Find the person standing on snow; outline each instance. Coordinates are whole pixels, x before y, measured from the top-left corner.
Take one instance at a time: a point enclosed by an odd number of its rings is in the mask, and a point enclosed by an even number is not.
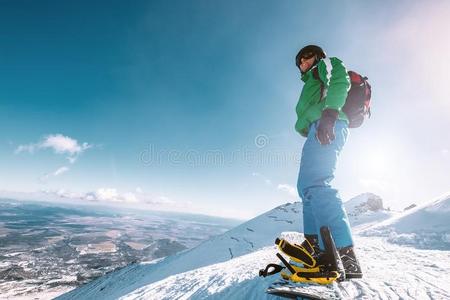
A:
[[[329,184],[333,180],[338,157],[347,139],[349,133],[347,116],[341,109],[345,103],[350,85],[350,81],[347,70],[342,61],[335,57],[328,58],[320,46],[310,45],[301,49],[296,56],[296,64],[301,73],[301,78],[304,84],[296,109],[298,119],[295,125],[296,131],[306,138],[302,151],[297,187],[303,204],[303,219],[305,239],[302,245],[304,246],[308,243],[314,250],[314,255],[320,255],[324,248],[320,235],[320,228],[325,225],[330,229],[345,269],[345,278],[362,278],[362,272],[353,248],[354,244],[347,215],[338,191]]]

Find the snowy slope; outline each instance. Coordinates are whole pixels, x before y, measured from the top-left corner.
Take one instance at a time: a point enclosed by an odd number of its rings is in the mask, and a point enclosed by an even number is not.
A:
[[[411,209],[398,216],[394,217],[368,229],[361,234],[367,236],[381,236],[386,237],[389,242],[405,245],[413,246],[417,248],[430,249],[450,250],[450,195],[439,198],[431,202]]]
[[[63,295],[59,299],[113,299],[131,292],[140,287],[165,278],[171,275],[199,268],[205,266],[229,260],[235,257],[253,252],[258,249],[271,245],[280,232],[287,231],[301,231],[303,227],[300,223],[301,213],[301,205],[297,203],[287,203],[257,217],[223,234],[213,238],[192,249],[167,258],[156,264],[134,264],[123,269],[106,275],[88,284]]]
[[[275,238],[285,231],[301,231],[301,204],[288,204],[276,208],[202,244],[195,248],[152,264],[135,264],[105,276],[88,284],[61,296],[60,299],[135,299],[265,299],[264,289],[273,278],[259,279],[257,272],[268,263],[277,261],[275,254],[276,250],[272,243]],[[397,246],[387,243],[380,237],[357,237],[358,252],[366,275],[365,280],[343,283],[348,298],[362,297],[380,299],[396,298],[413,299],[445,299],[449,294],[448,282],[442,274],[450,273],[449,251],[440,251],[422,250]],[[365,222],[378,223],[392,215],[381,209],[365,209],[375,206],[367,201],[373,196],[365,195],[346,203],[351,223],[360,225],[353,228],[354,234],[367,227]],[[417,269],[423,269],[425,273],[417,274]],[[292,233],[287,235],[290,239],[294,238]]]
[[[365,275],[364,279],[340,283],[342,299],[406,299],[404,300],[450,299],[450,286],[446,274],[450,274],[450,258],[447,251],[423,250],[402,247],[388,243],[379,238],[356,237],[360,259]],[[122,300],[133,300],[156,299],[166,300],[179,299],[243,299],[247,300],[268,299],[277,299],[268,295],[264,292],[270,284],[277,276],[262,278],[258,277],[258,269],[265,267],[267,263],[276,262],[275,255],[276,251],[275,247],[270,246],[246,255],[227,261],[180,274],[174,275],[136,290],[120,298]],[[433,263],[435,259],[439,264]]]

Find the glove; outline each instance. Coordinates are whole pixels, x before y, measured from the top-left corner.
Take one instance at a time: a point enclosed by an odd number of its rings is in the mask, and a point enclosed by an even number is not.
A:
[[[336,110],[332,109],[326,109],[322,111],[322,115],[317,129],[316,136],[320,143],[320,144],[325,145],[330,144],[335,138],[334,127],[339,114],[340,113]]]

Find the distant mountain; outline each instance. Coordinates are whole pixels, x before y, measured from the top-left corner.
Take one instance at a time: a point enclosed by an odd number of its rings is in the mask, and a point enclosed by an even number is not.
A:
[[[356,226],[364,224],[366,228],[370,226],[375,222],[379,222],[387,219],[393,216],[393,212],[390,211],[384,208],[382,198],[374,194],[370,193],[365,193],[355,197],[344,203],[348,215],[352,226]]]
[[[365,193],[351,199],[345,203],[346,210],[349,215],[358,215],[363,214],[367,212],[375,212],[379,211],[384,210],[382,198],[372,193]]]

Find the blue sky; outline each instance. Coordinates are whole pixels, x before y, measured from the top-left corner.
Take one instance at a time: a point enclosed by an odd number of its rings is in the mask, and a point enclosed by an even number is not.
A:
[[[373,87],[373,117],[360,128],[352,131],[339,165],[335,183],[345,200],[365,191],[382,195],[389,207],[400,209],[413,202],[420,203],[450,191],[450,117],[450,93],[447,89],[450,65],[450,6],[447,1],[411,2],[320,1],[310,5],[302,1],[42,1],[10,1],[0,0],[0,189],[3,194],[17,192],[64,196],[64,201],[96,201],[147,208],[195,212],[241,218],[249,218],[287,201],[294,201],[299,157],[304,139],[294,132],[295,107],[302,85],[294,61],[295,54],[304,44],[320,44],[329,55],[341,58],[348,67],[368,76]]]

